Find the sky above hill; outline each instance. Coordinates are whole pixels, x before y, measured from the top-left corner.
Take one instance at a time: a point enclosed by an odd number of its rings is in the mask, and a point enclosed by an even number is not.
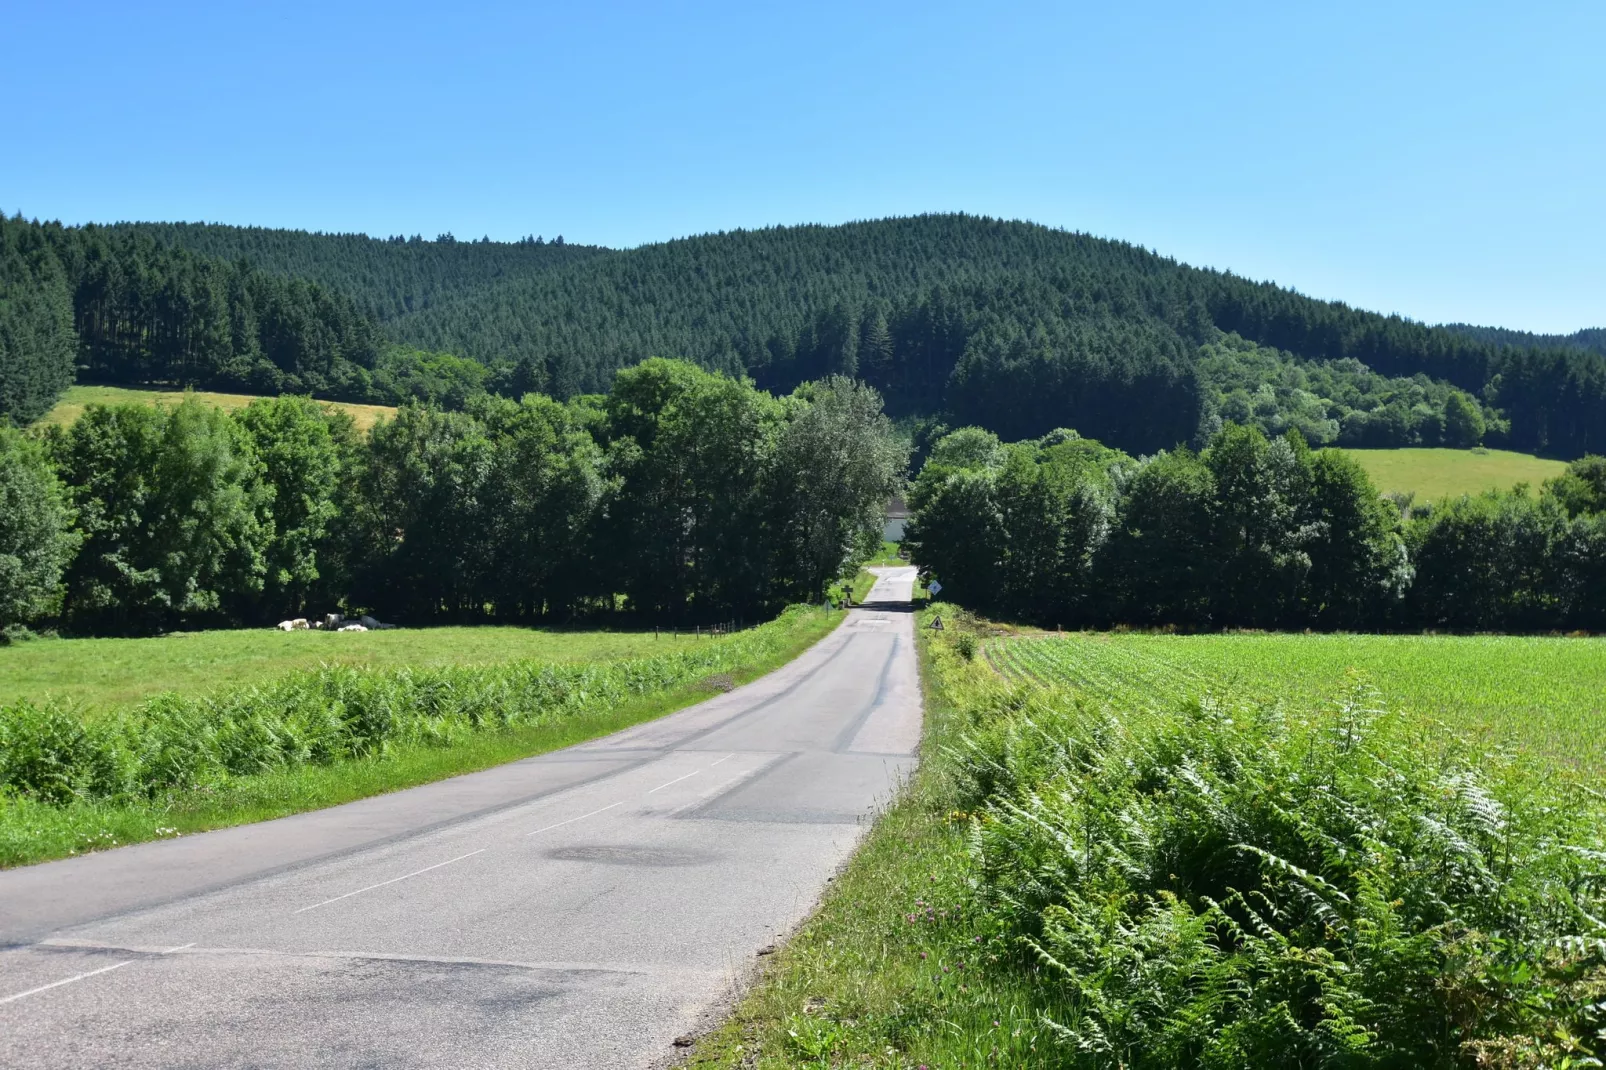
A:
[[[1545,2],[1153,3],[572,3],[129,3],[11,0],[0,81],[10,131],[0,155],[0,210],[66,221],[195,220],[314,229],[512,239],[529,233],[621,247],[720,229],[955,210],[1023,219],[1135,242],[1188,262],[1273,280],[1306,293],[1430,322],[1461,321],[1556,333],[1606,323],[1606,67],[1599,62],[1606,4]]]

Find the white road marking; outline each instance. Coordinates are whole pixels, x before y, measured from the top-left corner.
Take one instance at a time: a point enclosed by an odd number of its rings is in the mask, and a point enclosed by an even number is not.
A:
[[[482,853],[486,849],[482,848],[395,878],[349,892],[315,904],[294,911],[295,915],[304,912],[372,890],[392,884]]]
[[[704,771],[703,769],[698,769],[661,785],[648,791],[646,794],[650,795],[698,774]]]
[[[646,794],[650,795],[698,774],[707,770],[705,769],[699,769],[668,782],[650,790]],[[707,769],[711,769],[729,759],[735,756],[735,751],[712,763]]]
[[[531,836],[582,820],[623,804],[622,800],[597,810],[538,829],[526,834],[527,836]]]
[[[50,983],[6,997],[0,998],[0,1005],[101,974],[109,972],[130,964],[136,960],[126,960],[102,968]]]
[[[184,950],[196,946],[196,942],[191,942],[191,943],[167,949],[159,953],[162,955],[165,955]]]

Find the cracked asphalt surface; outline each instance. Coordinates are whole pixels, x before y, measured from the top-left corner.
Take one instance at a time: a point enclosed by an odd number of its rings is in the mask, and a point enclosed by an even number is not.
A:
[[[671,1058],[673,1038],[695,1028],[748,974],[756,953],[800,921],[913,764],[922,725],[910,601],[914,569],[882,569],[866,605],[800,658],[758,681],[656,721],[572,748],[393,794],[284,819],[0,872],[0,1065],[7,1067],[625,1067],[654,1065]]]

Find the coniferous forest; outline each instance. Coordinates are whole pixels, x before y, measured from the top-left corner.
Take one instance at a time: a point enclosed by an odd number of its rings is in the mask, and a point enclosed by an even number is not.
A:
[[[473,395],[543,392],[561,399],[608,390],[616,371],[654,355],[684,359],[783,395],[801,383],[840,374],[875,386],[893,417],[913,422],[927,441],[944,426],[981,425],[1011,441],[1066,427],[1133,453],[1207,442],[1225,422],[1257,426],[1273,436],[1293,427],[1315,446],[1493,445],[1569,458],[1606,448],[1606,348],[1597,329],[1563,338],[1460,325],[1431,327],[1181,263],[1132,245],[1029,224],[962,215],[933,215],[850,224],[733,231],[617,251],[536,236],[512,243],[421,236],[381,238],[191,224],[72,226],[0,220],[0,408],[20,423],[36,418],[68,381],[180,385],[389,403],[420,399],[460,410]]]

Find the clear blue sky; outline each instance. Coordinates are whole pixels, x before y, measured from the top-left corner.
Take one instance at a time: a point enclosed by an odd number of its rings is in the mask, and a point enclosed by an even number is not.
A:
[[[1431,322],[1461,320],[1549,332],[1606,323],[1606,2],[1580,2],[1110,3],[490,3],[91,3],[9,0],[0,81],[8,128],[0,158],[0,209],[72,222],[130,219],[198,220],[329,230],[508,238],[534,233],[621,247],[724,228],[955,210],[1018,218],[1134,241],[1177,257]]]

